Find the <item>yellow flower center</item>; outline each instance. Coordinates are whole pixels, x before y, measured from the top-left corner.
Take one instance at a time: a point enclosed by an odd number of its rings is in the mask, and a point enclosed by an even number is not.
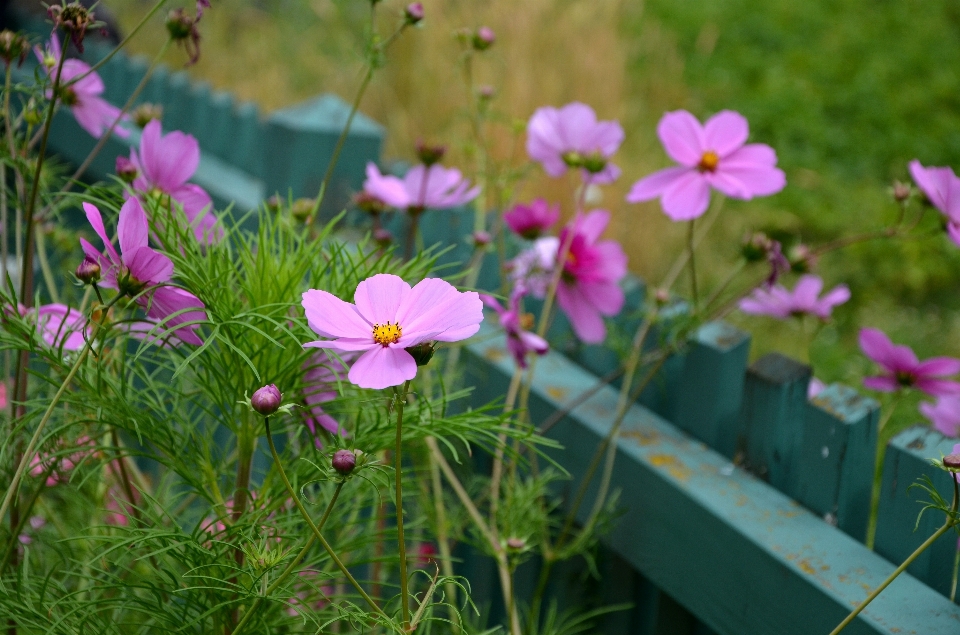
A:
[[[402,327],[397,323],[388,322],[384,324],[374,324],[373,329],[373,338],[375,342],[385,347],[392,343],[396,343],[402,336]]]
[[[716,152],[710,150],[705,152],[704,152],[698,166],[701,171],[713,172],[716,168],[719,162],[719,158]]]

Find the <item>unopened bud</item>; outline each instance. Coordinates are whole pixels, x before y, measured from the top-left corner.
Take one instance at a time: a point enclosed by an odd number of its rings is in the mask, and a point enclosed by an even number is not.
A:
[[[438,163],[442,160],[446,152],[446,146],[442,145],[429,145],[419,140],[416,146],[416,152],[419,159],[425,166],[429,167]]]
[[[764,232],[747,233],[741,243],[741,254],[747,262],[757,262],[766,260],[770,249],[772,248],[773,242]]]
[[[510,549],[515,550],[519,550],[523,549],[526,545],[526,541],[524,539],[516,537],[509,537],[506,542],[506,546]]]
[[[281,209],[282,204],[282,200],[279,195],[275,194],[267,199],[265,203],[266,208],[270,211],[276,213]]]
[[[250,400],[252,408],[261,415],[268,416],[276,412],[280,406],[282,395],[275,385],[271,384],[263,387],[254,392]]]
[[[787,252],[787,260],[789,261],[791,270],[796,273],[808,273],[812,271],[816,264],[816,258],[813,252],[809,246],[802,244],[796,244]]]
[[[404,17],[407,24],[411,25],[415,25],[424,19],[424,9],[421,2],[415,2],[407,5],[404,11]]]
[[[133,110],[132,115],[133,122],[140,128],[143,128],[152,120],[162,121],[163,113],[163,106],[160,104],[145,103],[139,105]]]
[[[482,85],[477,89],[477,93],[480,98],[485,101],[488,101],[492,99],[496,96],[496,89],[491,85]]]
[[[373,231],[372,237],[382,249],[388,246],[393,242],[393,236],[391,232],[384,228],[378,228]]]
[[[172,9],[168,14],[166,24],[167,29],[170,35],[172,40],[184,40],[192,36],[194,25],[194,19],[187,14],[182,8]]]
[[[478,51],[484,51],[490,48],[494,43],[496,39],[494,31],[488,27],[482,25],[473,36],[472,41],[473,48]]]
[[[960,454],[951,454],[943,458],[943,466],[950,470],[960,470]]]
[[[97,26],[94,14],[79,2],[74,2],[64,5],[49,5],[47,12],[56,27],[69,34],[78,51],[83,54],[83,40],[88,27]]]
[[[122,156],[118,156],[116,160],[116,172],[120,179],[127,183],[132,183],[138,176],[139,172],[136,165],[129,158]]]
[[[0,34],[0,58],[4,59],[8,67],[14,60],[18,60],[18,65],[22,63],[29,49],[29,43],[26,38],[18,33],[8,30],[3,30]]]
[[[436,350],[432,342],[425,342],[412,347],[410,347],[405,349],[413,358],[418,366],[425,366],[430,362]]]
[[[911,186],[907,183],[895,181],[890,191],[895,201],[900,202],[907,200],[910,196],[912,191]]]
[[[340,474],[344,476],[352,472],[356,465],[356,455],[352,451],[345,449],[337,450],[332,458],[332,467]]]
[[[577,168],[584,167],[584,157],[579,153],[575,151],[570,151],[563,154],[561,158],[568,167],[573,168]]]
[[[86,257],[78,266],[75,272],[77,278],[86,284],[93,284],[99,281],[101,276],[101,267],[97,261],[90,258]]]
[[[655,299],[656,303],[662,306],[667,304],[670,300],[670,292],[666,289],[660,288],[655,291]]]
[[[291,210],[291,214],[294,218],[302,221],[308,218],[314,210],[315,203],[314,199],[306,198],[299,198],[292,203]]]
[[[594,153],[587,156],[582,159],[582,167],[592,174],[596,174],[604,170],[607,164],[607,158],[598,153]]]
[[[482,247],[488,245],[492,241],[492,237],[490,233],[485,231],[475,231],[472,236],[473,242],[476,247]]]

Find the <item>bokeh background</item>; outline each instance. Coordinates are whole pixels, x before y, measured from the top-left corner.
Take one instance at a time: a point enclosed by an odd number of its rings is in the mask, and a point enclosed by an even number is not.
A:
[[[683,107],[702,119],[726,107],[742,112],[751,123],[751,139],[776,148],[789,185],[780,195],[748,202],[728,201],[697,262],[707,286],[722,279],[736,258],[743,233],[758,228],[814,244],[881,228],[899,213],[888,191],[894,179],[908,180],[907,162],[916,157],[927,165],[960,165],[960,4],[953,0],[717,0],[703,3],[686,0],[425,0],[426,20],[395,43],[362,103],[362,111],[387,126],[386,158],[412,160],[417,139],[449,145],[448,165],[469,165],[467,102],[456,29],[486,25],[496,31],[497,43],[474,64],[475,83],[495,86],[498,122],[489,126],[491,155],[503,162],[523,159],[522,124],[537,107],[580,100],[594,107],[602,119],[620,119],[628,136],[616,160],[625,173],[618,184],[605,188],[599,205],[614,213],[609,235],[625,243],[633,271],[655,284],[684,245],[685,229],[666,220],[657,204],[627,205],[622,200],[632,181],[668,163],[654,132],[662,112]],[[960,354],[960,252],[939,230],[938,214],[928,212],[922,227],[924,239],[862,243],[822,258],[816,271],[831,285],[844,282],[852,288],[853,301],[837,310],[832,323],[818,329],[733,314],[729,319],[754,333],[753,356],[777,349],[813,363],[818,378],[855,384],[872,368],[857,351],[856,328],[879,326],[923,355]],[[327,91],[351,100],[362,75],[370,9],[367,0],[215,0],[201,22],[202,59],[188,72],[272,110]],[[534,173],[515,194],[520,200],[544,195],[570,206],[571,184]],[[104,0],[128,31],[153,4],[146,0]],[[166,37],[160,16],[131,47],[152,58]],[[379,31],[387,35],[399,21],[403,3],[390,0],[378,6]],[[910,403],[901,407],[888,433],[919,418]],[[166,62],[183,67],[184,52],[172,49]]]

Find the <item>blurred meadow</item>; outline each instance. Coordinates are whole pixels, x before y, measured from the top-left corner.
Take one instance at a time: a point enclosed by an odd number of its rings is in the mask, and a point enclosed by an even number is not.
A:
[[[580,100],[594,107],[601,119],[620,119],[628,136],[615,160],[624,174],[597,205],[614,213],[609,235],[624,242],[634,271],[652,283],[660,279],[684,245],[685,230],[666,220],[656,202],[628,206],[622,199],[635,179],[668,164],[654,130],[663,111],[685,108],[702,119],[726,107],[743,113],[751,123],[751,140],[772,144],[787,175],[788,187],[779,195],[750,202],[728,200],[697,262],[708,285],[724,278],[746,230],[758,229],[817,244],[882,228],[898,216],[888,190],[894,179],[908,180],[907,162],[916,157],[926,165],[960,165],[960,5],[954,0],[718,0],[714,2],[611,0],[426,0],[423,27],[409,30],[391,47],[360,108],[388,128],[384,158],[412,160],[417,139],[450,145],[447,163],[470,170],[468,97],[455,30],[490,25],[498,41],[473,63],[474,86],[492,85],[498,93],[492,107],[501,117],[488,127],[490,153],[496,160],[518,162],[524,157],[522,125],[537,107]],[[351,101],[363,71],[363,46],[371,5],[366,0],[215,0],[202,20],[202,60],[188,72],[272,110],[329,91]],[[856,327],[873,326],[886,330],[896,341],[913,346],[921,357],[937,354],[960,355],[960,253],[943,235],[937,213],[928,211],[921,226],[929,229],[929,239],[893,242],[879,239],[834,252],[821,260],[817,270],[829,286],[846,282],[854,299],[835,312],[834,322],[819,330],[809,351],[818,378],[855,384],[872,369],[856,347]],[[754,333],[753,356],[776,349],[806,360],[812,331],[774,321],[733,314],[729,319]],[[553,181],[534,170],[513,198],[543,196],[570,203],[573,181]],[[148,0],[105,0],[128,31],[148,9]],[[165,38],[161,17],[132,45],[135,51],[153,57]],[[378,5],[378,31],[386,37],[399,21],[404,4],[391,0]],[[900,406],[893,430],[918,419],[915,409]],[[166,62],[177,68],[187,59],[182,51],[171,50]],[[684,276],[676,290],[686,293]]]

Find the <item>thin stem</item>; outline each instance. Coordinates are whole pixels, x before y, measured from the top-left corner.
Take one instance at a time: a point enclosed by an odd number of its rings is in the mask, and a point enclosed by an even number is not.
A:
[[[443,497],[443,491],[440,470],[436,460],[432,453],[428,453],[428,457],[431,479],[432,494],[434,499],[434,510],[437,520],[437,537],[441,560],[440,564],[444,576],[451,579],[454,575],[450,544],[447,517]],[[445,584],[445,593],[451,607],[456,607],[457,586],[448,580]],[[450,620],[455,632],[459,634],[460,628],[459,615],[456,610],[450,610]]]
[[[91,74],[95,72],[105,64],[134,38],[140,30],[149,20],[166,2],[166,0],[159,0],[125,38],[102,59],[90,67],[88,71],[74,78],[70,82],[71,86]],[[67,45],[65,41],[64,48]]]
[[[694,239],[694,248],[696,248],[703,240],[708,232],[719,216],[724,204],[726,198],[719,195],[715,195],[711,208],[706,214]],[[690,254],[690,250],[683,250],[668,272],[661,284],[661,288],[665,290],[669,290],[681,274],[689,259]]]
[[[889,422],[904,395],[903,390],[895,395],[888,409],[878,423],[877,430],[877,446],[875,456],[874,477],[871,491],[870,510],[865,546],[869,549],[873,549],[876,534],[880,496],[882,465],[886,446],[883,440],[883,430]]]
[[[922,544],[879,586],[844,619],[829,635],[837,635],[847,626],[895,579],[908,568],[911,563],[924,551],[936,541],[939,537],[959,523],[955,517],[960,499],[956,475],[951,473],[954,483],[954,494],[952,507],[943,526],[932,535]]]
[[[74,364],[51,401],[21,457],[18,467],[0,505],[0,520],[4,517],[17,490],[23,475],[29,465],[32,456],[55,407],[61,398],[91,349],[96,334],[92,334],[87,339]],[[101,328],[109,310],[122,296],[118,294],[101,311],[102,320],[97,329]],[[93,320],[88,320],[88,324]]]
[[[497,531],[497,515],[499,504],[500,487],[503,471],[503,462],[506,440],[506,434],[501,432],[498,436],[498,442],[492,468],[490,488],[490,508],[489,515],[491,527],[496,534]],[[508,390],[504,407],[504,412],[508,412],[513,409],[524,371],[518,366],[514,371]]]
[[[51,299],[55,304],[60,302],[55,279],[48,260],[44,232],[42,229],[37,231],[35,236],[36,242],[37,256],[46,287]]]
[[[691,287],[692,299],[695,313],[697,311],[699,303],[698,290],[695,261],[695,242],[694,238],[695,224],[695,219],[690,219],[688,226],[688,247],[690,270]]]
[[[313,522],[292,486],[284,470],[275,446],[269,427],[269,417],[265,417],[265,429],[269,446],[280,476],[288,492],[307,524],[335,564],[351,584],[377,614],[386,620],[391,620],[363,589],[340,559],[329,543],[322,535],[319,529]]]
[[[374,74],[375,68],[373,64],[368,64],[367,71],[356,94],[343,129],[338,139],[321,183],[316,200],[310,213],[305,220],[305,227],[309,229],[318,213],[341,152],[363,96]]]
[[[419,231],[419,223],[423,210],[417,207],[408,208],[409,224],[408,232],[405,238],[404,255],[404,260],[409,261],[412,257],[416,241],[416,237]]]
[[[316,540],[316,535],[311,533],[301,550],[280,575],[254,602],[237,625],[232,635],[239,635],[245,626],[252,618],[263,601],[275,591],[292,573],[306,556]],[[341,492],[344,482],[340,481],[337,485],[333,495],[326,509],[317,526],[317,530],[322,530]]]
[[[398,536],[402,617],[404,630],[409,631],[410,620],[409,611],[409,591],[408,586],[406,553],[403,518],[402,490],[401,450],[402,434],[403,410],[410,384],[410,380],[406,380],[401,392],[397,394],[396,402],[397,415],[395,453],[395,486],[396,496],[395,501]]]

